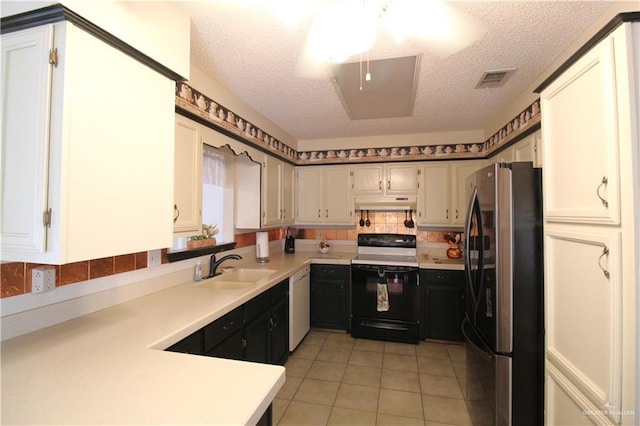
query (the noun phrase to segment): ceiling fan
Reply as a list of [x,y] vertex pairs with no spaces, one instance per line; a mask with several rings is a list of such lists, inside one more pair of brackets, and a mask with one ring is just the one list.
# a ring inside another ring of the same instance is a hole
[[[384,38],[391,38],[396,45],[410,43],[414,48],[439,56],[449,56],[471,45],[481,37],[484,31],[479,23],[456,7],[441,0],[278,0],[276,12],[284,24],[292,28],[306,21],[311,20],[304,48],[298,63],[296,72],[300,77],[326,79],[329,67],[333,64],[365,59],[377,53],[376,42]],[[384,56],[393,56],[388,53]]]

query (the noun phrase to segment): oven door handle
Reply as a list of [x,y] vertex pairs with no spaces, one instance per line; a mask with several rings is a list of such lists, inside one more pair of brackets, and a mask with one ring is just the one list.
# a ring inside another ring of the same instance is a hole
[[406,331],[410,328],[406,325],[386,323],[387,322],[376,322],[361,320],[360,325],[364,327],[376,328],[380,329],[393,330]]

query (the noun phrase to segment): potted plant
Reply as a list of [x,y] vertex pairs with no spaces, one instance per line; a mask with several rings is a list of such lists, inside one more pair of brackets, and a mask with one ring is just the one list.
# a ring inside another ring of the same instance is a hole
[[190,249],[200,248],[209,246],[216,245],[216,241],[215,237],[218,233],[217,225],[212,225],[202,224],[202,233],[199,235],[192,236],[188,238],[187,244],[187,248]]

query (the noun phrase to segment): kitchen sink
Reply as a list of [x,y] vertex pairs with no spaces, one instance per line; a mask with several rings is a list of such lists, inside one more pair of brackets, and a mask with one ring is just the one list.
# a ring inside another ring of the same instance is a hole
[[226,290],[239,290],[251,286],[260,281],[265,279],[276,272],[276,270],[266,269],[258,269],[242,268],[233,271],[221,274],[211,278],[205,279],[194,285],[198,287]]

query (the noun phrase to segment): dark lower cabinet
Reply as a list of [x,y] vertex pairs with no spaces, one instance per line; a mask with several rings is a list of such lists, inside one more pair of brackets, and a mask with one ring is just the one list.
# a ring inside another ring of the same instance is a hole
[[311,326],[325,328],[349,330],[350,326],[349,320],[350,316],[350,266],[346,265],[338,265],[312,264],[311,269]]
[[289,293],[288,280],[286,280],[245,304],[244,316],[245,320],[244,331],[244,359],[249,361],[284,365],[289,355],[288,346],[289,342]]
[[271,339],[270,344],[271,346],[269,363],[275,364],[284,365],[288,359],[289,351],[289,316],[288,281],[286,284],[286,296],[275,294],[278,299],[274,301],[271,311]]
[[[215,357],[284,365],[288,358],[289,352],[289,283],[287,279],[225,315],[166,349],[170,351]],[[270,405],[257,424],[261,426],[272,426],[272,406]]]
[[427,339],[454,340],[458,341],[463,339],[461,330],[464,308],[463,300],[464,294],[464,271],[436,270],[430,270],[422,269],[420,273],[421,294],[422,302],[421,307],[420,338]]
[[204,327],[204,355],[239,360],[243,359],[243,311],[242,307],[238,307],[219,319]]

